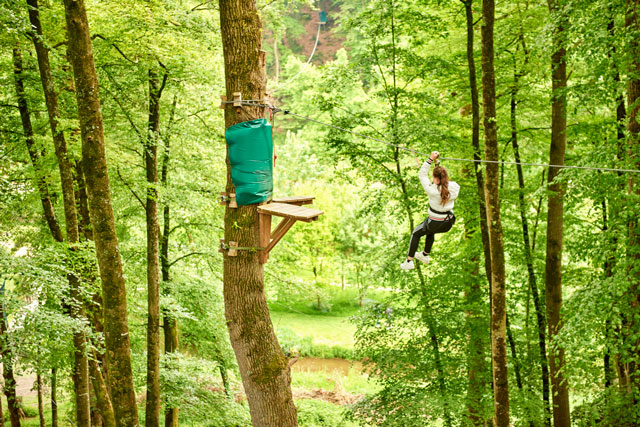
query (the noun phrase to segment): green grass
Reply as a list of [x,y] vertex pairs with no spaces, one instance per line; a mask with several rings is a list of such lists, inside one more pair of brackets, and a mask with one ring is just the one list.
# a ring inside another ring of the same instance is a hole
[[351,324],[348,316],[318,316],[296,313],[275,311],[271,313],[272,321],[276,330],[282,328],[287,328],[293,331],[300,337],[311,337],[314,344],[332,346],[337,346],[352,349],[354,345],[354,334],[356,330],[355,325]]

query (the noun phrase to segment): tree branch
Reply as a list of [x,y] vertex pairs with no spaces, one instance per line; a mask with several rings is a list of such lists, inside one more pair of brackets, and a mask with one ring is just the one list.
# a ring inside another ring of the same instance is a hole
[[118,166],[116,169],[119,178],[127,188],[139,202],[143,208],[144,209],[146,210],[146,205],[133,189],[122,176],[120,172],[120,168]]
[[176,263],[181,260],[191,256],[198,255],[205,255],[208,253],[204,252],[192,252],[187,254],[186,254],[179,257],[169,263],[169,267],[173,266]]

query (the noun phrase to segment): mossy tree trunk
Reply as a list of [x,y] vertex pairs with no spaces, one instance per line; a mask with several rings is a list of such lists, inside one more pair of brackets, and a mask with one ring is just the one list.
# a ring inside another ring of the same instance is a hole
[[[170,207],[168,199],[164,199],[163,214],[163,229],[160,240],[160,263],[164,292],[168,294],[169,290],[171,277],[170,272],[171,265],[169,261],[170,225]],[[177,97],[174,96],[172,107],[170,114],[167,130],[164,140],[164,150],[162,164],[160,181],[165,193],[168,191],[169,179],[170,147],[171,128],[174,118],[177,101]],[[163,315],[163,326],[164,332],[165,354],[177,351],[178,347],[178,332],[177,319],[173,316],[165,309]],[[178,427],[179,415],[179,409],[174,407],[165,407],[165,427]]]
[[[553,341],[561,329],[562,285],[563,204],[564,186],[557,178],[562,170],[558,168],[549,168],[548,185],[547,244],[545,273],[546,291],[546,309],[549,340]],[[566,90],[567,86],[566,55],[563,38],[565,21],[562,17],[558,2],[549,0],[548,4],[552,18],[556,23],[553,36],[554,50],[551,57],[552,79],[552,126],[549,164],[564,165],[566,143]],[[564,351],[558,344],[550,346],[549,359],[552,393],[554,427],[570,426],[570,415],[568,385],[563,373],[564,361]]]
[[[224,253],[224,290],[225,312],[231,340],[248,400],[253,427],[269,426],[278,427],[297,426],[297,413],[293,400],[290,385],[290,366],[277,340],[268,310],[264,288],[264,272],[257,251],[239,251],[238,256],[230,257]],[[227,99],[232,99],[234,92],[241,92],[243,99],[264,99],[266,90],[265,59],[262,50],[262,27],[254,0],[219,0],[221,30],[224,55],[226,90]],[[259,247],[259,224],[256,204],[234,208],[227,207],[225,211],[225,241],[235,241],[242,247]],[[236,109],[228,105],[225,109],[225,126],[228,127],[241,122],[264,117],[265,111],[260,107],[244,107]],[[226,190],[229,194],[234,190],[227,156],[227,181]]]
[[50,195],[46,175],[42,168],[41,161],[41,153],[35,142],[33,128],[30,117],[30,113],[24,86],[22,55],[21,48],[17,45],[13,50],[14,79],[18,104],[18,108],[24,133],[27,149],[34,171],[34,182],[39,194],[45,218],[54,239],[59,242],[63,241],[64,237],[56,217]]
[[[468,362],[467,411],[471,424],[476,426],[483,425],[485,420],[481,412],[483,395],[487,384],[486,377],[485,348],[482,316],[482,281],[479,277],[479,261],[476,255],[473,264],[472,281],[465,293],[466,300],[469,307],[466,313],[469,333]],[[472,114],[472,144],[475,160],[480,160],[480,146],[479,142],[480,116],[479,100],[474,53],[473,0],[466,0],[462,2],[465,8],[466,24],[466,49],[469,78]],[[482,172],[477,162],[473,164],[477,188],[479,205],[479,221],[484,254],[485,270],[489,283],[491,275],[491,265],[488,230],[486,216],[486,205],[484,191],[484,181]],[[465,231],[470,239],[476,224],[472,224]]]
[[[9,338],[7,334],[7,329],[5,308],[4,301],[0,301],[0,356],[2,360],[4,384],[2,388],[6,397],[10,417],[11,427],[20,427],[20,408],[16,393],[16,383],[13,368],[13,354]],[[4,291],[1,296],[4,298]]]
[[129,332],[127,316],[125,283],[122,263],[118,247],[105,152],[103,124],[100,103],[98,82],[93,57],[91,39],[84,0],[64,0],[68,39],[68,56],[73,67],[79,118],[82,140],[83,164],[85,168],[88,202],[103,290],[105,334],[105,344],[113,406],[118,426],[134,427],[139,425],[132,375]]
[[[628,46],[628,52],[630,59],[627,88],[628,121],[627,125],[628,151],[630,161],[634,168],[640,168],[640,43],[638,36],[640,32],[640,0],[627,0],[627,12],[625,22],[627,34],[632,34]],[[630,214],[631,220],[628,227],[629,239],[629,254],[632,267],[629,276],[631,283],[630,287],[631,319],[631,331],[639,331],[640,323],[637,318],[640,314],[640,266],[640,233],[638,220],[637,201],[640,194],[640,188],[637,177],[632,174],[628,180],[628,191],[630,195],[631,205],[635,212]],[[632,341],[627,343],[629,354],[629,377],[634,403],[640,402],[640,340],[637,335],[631,334]]]
[[145,427],[158,427],[160,423],[160,384],[159,380],[160,338],[160,299],[159,290],[160,270],[159,247],[158,198],[158,187],[157,149],[160,118],[160,99],[167,80],[166,71],[161,85],[156,70],[149,68],[149,105],[148,134],[145,140],[144,155],[147,185],[145,207],[147,239],[147,278],[148,300],[147,337],[147,393],[145,417]]
[[[494,424],[499,427],[507,427],[509,423],[509,399],[506,340],[506,298],[505,265],[502,228],[500,216],[499,183],[499,172],[497,163],[488,163],[486,167],[485,196],[491,255],[491,331],[494,397]],[[491,161],[498,161],[494,58],[494,29],[495,5],[493,0],[484,0],[482,8],[483,21],[481,30],[482,42],[482,75],[483,117],[485,152],[485,159]]]

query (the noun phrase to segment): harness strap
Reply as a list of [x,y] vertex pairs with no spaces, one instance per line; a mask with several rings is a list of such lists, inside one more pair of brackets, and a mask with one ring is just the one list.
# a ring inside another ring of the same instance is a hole
[[429,205],[429,209],[434,213],[442,215],[447,215],[452,214],[452,211],[445,211],[447,212],[439,211],[434,209],[430,206]]

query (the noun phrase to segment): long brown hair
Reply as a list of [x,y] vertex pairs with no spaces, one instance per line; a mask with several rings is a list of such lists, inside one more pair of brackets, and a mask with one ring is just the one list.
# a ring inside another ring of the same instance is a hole
[[441,203],[443,207],[448,202],[450,197],[450,193],[448,188],[449,180],[448,172],[445,168],[440,166],[436,166],[433,170],[433,177],[439,179],[440,194],[442,199]]

